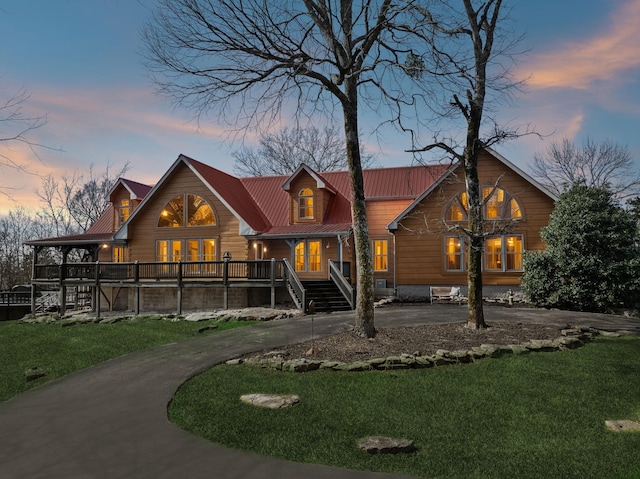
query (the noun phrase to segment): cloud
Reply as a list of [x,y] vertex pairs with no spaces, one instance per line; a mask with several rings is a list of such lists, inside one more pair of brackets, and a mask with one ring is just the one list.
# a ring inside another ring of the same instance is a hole
[[552,51],[535,56],[531,62],[523,66],[523,72],[531,72],[531,77],[527,83],[530,88],[539,89],[556,87],[565,88],[586,89],[596,82],[619,79],[625,72],[640,67],[640,0],[631,0],[613,13],[603,32],[582,41],[574,41],[559,45]]

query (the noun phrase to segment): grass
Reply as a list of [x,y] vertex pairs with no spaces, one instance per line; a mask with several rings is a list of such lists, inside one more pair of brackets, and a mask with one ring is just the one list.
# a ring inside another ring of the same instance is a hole
[[[640,433],[614,433],[606,430],[603,423],[608,419],[640,419],[640,337],[611,339],[602,338],[578,350],[483,360],[475,364],[415,371],[357,373],[317,372],[302,374],[284,373],[237,366],[216,367],[185,384],[169,406],[172,420],[184,428],[217,443],[301,462],[311,462],[356,469],[399,472],[420,477],[457,478],[636,478],[640,477]],[[419,452],[409,455],[370,455],[357,449],[355,441],[370,434],[414,439]],[[265,410],[240,403],[239,395],[254,392],[300,395],[302,401],[291,409]]]
[[[211,333],[196,333],[197,329],[217,323],[218,328],[212,331],[221,331],[253,323],[245,321],[217,322],[213,320],[194,323],[186,321],[169,321],[139,317],[133,320],[109,324],[88,323],[63,328],[59,323],[44,323],[30,324],[13,321],[0,322],[0,402],[44,382],[125,354],[180,340]],[[25,379],[25,371],[31,368],[39,368],[47,373],[44,378],[29,382]]]

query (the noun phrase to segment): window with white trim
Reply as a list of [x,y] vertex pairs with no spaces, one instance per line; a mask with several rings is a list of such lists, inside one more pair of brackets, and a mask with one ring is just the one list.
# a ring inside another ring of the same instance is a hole
[[444,239],[444,248],[445,252],[444,255],[445,271],[454,272],[460,272],[465,270],[465,243],[463,238],[459,236],[446,236]]
[[215,226],[216,224],[216,218],[213,209],[205,199],[198,195],[188,194],[177,196],[167,203],[160,213],[158,220],[158,227],[176,227]]
[[388,271],[388,240],[373,240],[373,255],[374,271],[381,272]]
[[158,240],[156,243],[156,261],[161,262],[175,262],[185,260],[189,262],[206,261],[216,261],[217,257],[217,240],[212,238],[206,239],[194,239]]
[[296,271],[302,271],[315,272],[322,271],[322,240],[304,240],[297,243],[294,249],[294,266]]
[[314,196],[313,191],[309,188],[304,188],[299,192],[298,197],[298,219],[314,219]]
[[118,206],[118,224],[119,226],[126,222],[129,218],[131,209],[130,208],[130,199],[122,199]]
[[504,235],[495,237],[487,238],[485,242],[484,267],[485,271],[494,272],[523,271],[522,259],[524,250],[524,244],[523,235]]
[[[489,220],[516,220],[522,218],[522,211],[517,200],[505,190],[499,187],[491,186],[482,188],[483,203],[483,218]],[[468,200],[466,191],[462,191],[452,198],[445,209],[444,217],[446,221],[464,221],[468,219]]]

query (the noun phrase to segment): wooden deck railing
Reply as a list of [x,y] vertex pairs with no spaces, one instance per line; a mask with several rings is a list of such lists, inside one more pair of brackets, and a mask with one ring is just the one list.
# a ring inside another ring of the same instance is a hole
[[0,305],[4,305],[8,306],[13,305],[22,305],[31,303],[31,292],[29,291],[24,292],[22,291],[18,292],[14,291],[7,291],[3,292],[0,292]]
[[69,263],[58,265],[36,265],[34,280],[41,281],[98,280],[102,282],[115,281],[129,281],[136,282],[148,280],[161,280],[178,281],[202,279],[207,280],[234,281],[240,280],[247,281],[282,281],[284,277],[283,260],[256,260],[254,261],[214,261],[192,262],[145,262],[123,263]]

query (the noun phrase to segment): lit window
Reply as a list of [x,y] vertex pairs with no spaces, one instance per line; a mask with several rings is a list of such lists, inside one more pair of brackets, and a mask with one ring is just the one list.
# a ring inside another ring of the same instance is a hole
[[460,194],[456,195],[450,203],[446,211],[445,219],[449,221],[461,221],[467,219],[467,213],[468,209],[467,196],[466,192],[461,192]]
[[321,241],[310,241],[308,244],[309,253],[308,258],[308,271],[321,271]]
[[301,241],[295,246],[294,253],[294,266],[296,271],[309,271],[313,272],[322,270],[322,243],[319,239],[312,241]]
[[511,235],[489,238],[485,242],[485,269],[488,271],[522,271],[523,267],[522,262],[524,247],[523,235]]
[[167,203],[161,212],[159,217],[158,224],[159,227],[180,227],[184,226],[184,198],[182,195],[174,198]]
[[302,241],[295,246],[294,256],[295,256],[294,260],[295,270],[298,271],[305,271],[305,243],[306,242]]
[[310,188],[305,188],[300,191],[298,197],[299,215],[299,219],[314,219],[314,199],[313,192]]
[[[493,220],[512,220],[522,218],[522,212],[519,203],[503,189],[498,187],[483,187],[482,191],[484,203],[483,208],[483,218]],[[463,221],[468,219],[468,200],[466,192],[463,191],[454,197],[447,206],[444,216],[446,221]]]
[[373,245],[374,271],[388,271],[388,240],[374,240]]
[[120,201],[118,209],[118,225],[121,225],[127,221],[130,215],[130,199],[124,199]]
[[124,253],[125,251],[124,246],[113,245],[113,262],[119,262],[117,263],[123,262],[125,261],[124,257]]
[[215,225],[216,223],[213,210],[209,204],[201,197],[197,195],[187,195],[188,203],[188,213],[187,226],[200,226]]
[[[158,221],[158,227],[181,227],[186,226],[190,227],[197,226],[216,226],[216,219],[212,208],[201,196],[189,194],[177,196],[167,203],[160,213]],[[187,205],[186,212],[187,215],[185,219],[185,200]]]
[[445,237],[445,271],[464,271],[464,242],[462,238],[457,236],[455,237]]
[[182,260],[182,240],[158,240],[156,244],[156,260],[159,262],[176,262]]

